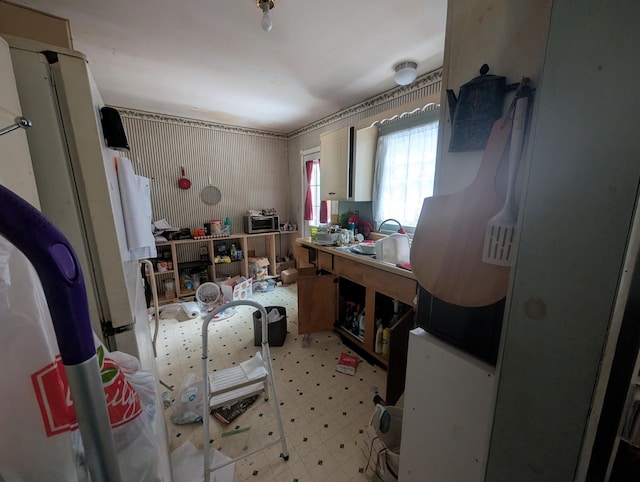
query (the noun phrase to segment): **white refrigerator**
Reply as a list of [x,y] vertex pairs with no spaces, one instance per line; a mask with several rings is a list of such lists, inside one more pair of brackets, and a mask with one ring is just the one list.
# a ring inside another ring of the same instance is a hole
[[[104,341],[109,350],[126,352],[139,358],[142,370],[157,374],[139,262],[130,259],[114,158],[119,152],[107,148],[103,138],[99,115],[103,102],[82,54],[35,42],[3,35],[0,39],[0,129],[11,125],[20,114],[30,120],[33,126],[26,130],[19,129],[0,136],[0,183],[42,211],[70,242],[81,265],[87,294],[88,310],[93,332]],[[153,422],[158,449],[158,480],[171,481],[167,438],[160,398],[156,396],[156,407]],[[3,443],[19,447],[33,445],[34,435],[46,440],[41,423],[35,415],[29,422],[34,430],[29,430],[25,421],[18,423],[24,433],[15,433]],[[31,413],[38,413],[30,384],[26,383],[18,387],[12,386],[15,403]],[[58,455],[68,454],[64,444],[57,444],[47,458],[30,465],[47,466],[49,459],[56,460],[56,468],[61,470],[74,461],[57,459]],[[23,356],[24,360],[12,360],[12,367],[39,366],[32,353],[20,351],[18,342],[15,356]],[[5,341],[13,339],[11,331],[4,326]],[[33,225],[33,237],[38,236],[38,226]],[[4,361],[13,354],[3,353]],[[20,368],[27,373],[32,373],[26,368]],[[26,295],[24,302],[32,299]]]
[[148,323],[139,263],[130,259],[116,169],[116,160],[121,153],[106,147],[100,123],[100,109],[104,104],[89,70],[84,54],[36,42],[6,36],[9,45],[17,89],[23,114],[34,125],[26,131],[41,210],[70,241],[82,265],[93,329],[111,351],[119,350],[140,357],[141,340],[136,336],[135,323]]

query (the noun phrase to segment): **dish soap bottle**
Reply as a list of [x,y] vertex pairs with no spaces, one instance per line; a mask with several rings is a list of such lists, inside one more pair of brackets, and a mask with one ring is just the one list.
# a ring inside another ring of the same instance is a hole
[[224,225],[226,229],[227,234],[230,235],[232,234],[231,226],[231,222],[229,217],[227,216],[224,222]]
[[390,326],[394,326],[397,321],[399,317],[399,301],[394,299],[393,302],[393,311],[394,313],[388,327],[384,328],[383,332],[382,341],[382,354],[384,358],[389,358],[390,339],[391,331]]
[[383,329],[382,343],[382,354],[384,358],[389,358],[390,338],[391,331],[389,327],[387,327]]
[[378,320],[376,320],[377,329],[375,339],[375,353],[381,354],[383,349],[383,331],[382,322],[379,318]]

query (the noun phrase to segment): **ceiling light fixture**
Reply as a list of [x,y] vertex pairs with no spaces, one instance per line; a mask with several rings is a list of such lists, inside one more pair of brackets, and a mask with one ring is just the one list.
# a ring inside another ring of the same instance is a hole
[[394,67],[395,71],[394,78],[395,82],[400,85],[407,85],[412,83],[416,79],[417,75],[417,63],[412,61],[405,61],[398,64]]
[[261,21],[261,26],[264,31],[267,32],[271,31],[272,27],[272,23],[269,15],[269,11],[275,7],[275,0],[256,0],[257,6],[259,8],[263,11],[263,15]]

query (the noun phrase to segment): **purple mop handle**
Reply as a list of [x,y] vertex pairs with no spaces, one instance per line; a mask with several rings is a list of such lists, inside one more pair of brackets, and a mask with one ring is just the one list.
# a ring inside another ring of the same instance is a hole
[[89,316],[88,306],[82,271],[74,250],[63,234],[34,207],[4,186],[0,185],[0,233],[21,251],[32,263],[41,281],[51,315],[63,365],[77,365],[95,356],[96,352]]
[[64,235],[35,208],[0,184],[0,232],[29,259],[38,274],[43,287],[53,324],[58,346],[76,409],[79,427],[85,448],[91,479],[97,482],[114,482],[122,480],[110,425],[108,413],[89,316],[87,298],[81,268],[74,251]]

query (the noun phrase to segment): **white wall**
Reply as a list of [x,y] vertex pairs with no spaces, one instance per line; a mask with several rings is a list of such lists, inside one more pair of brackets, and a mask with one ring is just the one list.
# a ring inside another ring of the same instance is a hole
[[[275,208],[284,222],[288,219],[289,207],[289,193],[286,137],[282,135],[156,114],[120,109],[131,150],[130,156],[133,161],[136,172],[152,179],[152,206],[154,220],[164,218],[175,227],[201,227],[212,219],[231,218],[233,231],[242,233],[242,217],[247,209]],[[200,191],[211,183],[221,191],[221,201],[215,205],[206,205],[200,198]],[[191,180],[191,187],[187,190],[179,189],[177,182],[181,175],[181,166],[185,166],[185,176]]]
[[[451,118],[446,99],[446,89],[452,89],[457,95],[460,87],[478,75],[482,64],[487,63],[490,68],[489,74],[505,76],[508,84],[519,82],[523,76],[530,77],[533,87],[538,86],[541,78],[551,4],[553,0],[540,0],[533,2],[525,0],[450,0],[448,5],[443,76],[443,91],[441,115],[441,129],[439,143],[436,194],[443,194],[460,191],[472,182],[478,170],[483,151],[449,153],[448,149],[451,130]],[[505,101],[505,111],[513,96],[508,94]]]

